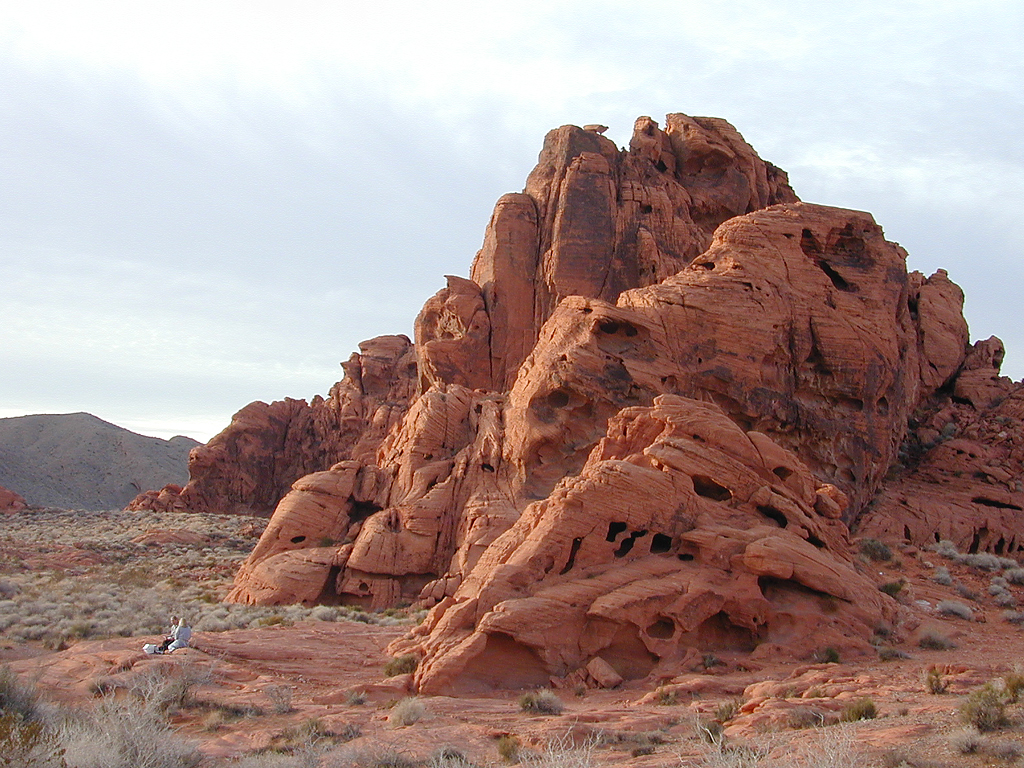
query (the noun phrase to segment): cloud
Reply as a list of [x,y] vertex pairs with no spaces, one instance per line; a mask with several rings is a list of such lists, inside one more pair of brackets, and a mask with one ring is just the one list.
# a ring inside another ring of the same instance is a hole
[[616,142],[627,144],[635,116],[679,111],[724,116],[768,159],[786,169],[803,199],[872,211],[889,235],[909,248],[912,269],[945,268],[967,291],[969,320],[976,338],[998,333],[1008,342],[1007,373],[1024,375],[1024,337],[1012,322],[1021,275],[1019,217],[1024,187],[1024,149],[1016,137],[1023,119],[1024,13],[1017,2],[855,2],[838,6],[807,2],[576,2],[528,0],[512,5],[478,3],[184,2],[161,6],[134,2],[59,3],[40,1],[0,10],[0,171],[5,179],[0,217],[0,277],[13,297],[0,311],[6,333],[0,353],[18,374],[0,386],[0,400],[36,410],[90,410],[109,420],[144,419],[145,412],[223,420],[248,400],[321,394],[340,375],[337,365],[364,337],[411,332],[413,315],[448,273],[466,274],[497,196],[522,187],[547,130],[563,123],[603,122]]

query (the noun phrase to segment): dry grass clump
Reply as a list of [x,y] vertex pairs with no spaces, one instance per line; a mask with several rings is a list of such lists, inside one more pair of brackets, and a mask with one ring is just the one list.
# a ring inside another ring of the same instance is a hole
[[839,715],[840,722],[855,722],[861,720],[872,719],[877,716],[877,708],[873,700],[866,697],[861,697],[843,706]]
[[949,650],[954,649],[958,646],[946,636],[933,629],[929,629],[921,633],[918,640],[918,644],[922,649],[931,650]]
[[401,674],[413,673],[417,668],[419,659],[416,655],[411,653],[397,656],[386,662],[383,668],[384,676],[391,677]]
[[525,693],[518,699],[520,708],[524,712],[539,714],[560,715],[564,708],[564,704],[553,692],[547,689],[541,689]]
[[990,682],[974,692],[961,704],[959,710],[961,718],[966,724],[973,725],[978,731],[984,732],[995,730],[1009,724],[1005,712],[1008,701],[1005,691],[994,683]]
[[270,685],[263,688],[262,692],[271,703],[271,711],[277,714],[286,714],[295,710],[292,704],[293,691],[292,687],[284,685]]
[[424,715],[426,710],[424,704],[417,697],[407,697],[396,703],[389,713],[388,718],[388,723],[396,727],[410,726],[419,721]]
[[884,543],[876,539],[870,538],[866,538],[861,541],[859,547],[860,553],[869,559],[876,562],[887,562],[892,560],[893,554],[891,548]]
[[952,600],[943,600],[938,603],[936,607],[937,611],[942,615],[960,618],[969,621],[973,620],[973,611],[965,604],[961,602]]
[[1015,742],[1004,740],[998,740],[984,735],[973,729],[969,729],[955,734],[950,737],[950,746],[956,752],[966,755],[978,755],[1006,762],[1018,761],[1022,754],[1022,746]]
[[932,576],[932,580],[941,585],[946,586],[952,586],[953,583],[953,579],[948,569],[944,566],[940,566],[935,569]]
[[965,554],[958,551],[954,543],[948,540],[943,540],[931,547],[936,553],[956,563],[968,566],[977,570],[987,571],[991,572],[1012,569],[1019,569],[1020,565],[1017,561],[1010,558],[1002,557],[986,552]]
[[930,693],[938,695],[943,694],[948,690],[949,685],[949,681],[938,669],[930,668],[925,673],[923,677],[925,689]]
[[512,762],[517,759],[521,746],[521,742],[516,736],[509,734],[500,735],[496,740],[496,748],[500,757],[507,762]]

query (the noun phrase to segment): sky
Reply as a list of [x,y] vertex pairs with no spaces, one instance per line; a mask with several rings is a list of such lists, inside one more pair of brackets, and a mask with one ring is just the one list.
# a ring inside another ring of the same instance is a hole
[[0,7],[0,416],[85,411],[143,434],[210,439],[246,402],[324,396],[361,340],[388,333],[409,334],[421,304],[445,285],[443,274],[467,275],[496,199],[522,188],[548,130],[563,124],[605,123],[614,142],[627,145],[635,117],[679,112],[727,118],[764,158],[787,170],[796,193],[805,201],[871,211],[887,235],[909,250],[908,267],[930,274],[941,267],[964,289],[972,341],[998,335],[1008,347],[1003,374],[1024,377],[1024,336],[1017,297],[1024,286],[1024,4],[1016,0],[753,1],[749,0],[443,2],[227,2],[222,0],[34,2]]

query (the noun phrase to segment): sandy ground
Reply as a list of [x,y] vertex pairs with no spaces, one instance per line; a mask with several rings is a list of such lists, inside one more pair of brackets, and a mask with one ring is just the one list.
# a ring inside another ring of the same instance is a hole
[[[336,744],[335,757],[393,751],[417,760],[453,746],[479,765],[500,765],[499,739],[514,737],[525,750],[540,750],[552,740],[593,745],[595,765],[661,766],[714,765],[697,723],[722,719],[727,743],[772,749],[776,755],[821,755],[822,745],[846,741],[856,761],[834,765],[934,767],[1016,763],[1013,744],[1024,754],[1024,705],[1009,706],[1010,724],[987,737],[987,746],[978,754],[962,754],[953,742],[963,730],[958,708],[968,695],[986,683],[1023,668],[1024,630],[1006,621],[987,591],[993,574],[950,562],[933,553],[907,550],[892,562],[864,564],[877,572],[878,584],[902,579],[906,619],[900,633],[884,640],[884,647],[908,656],[887,661],[875,655],[836,662],[734,663],[683,673],[669,681],[636,680],[614,690],[560,690],[564,710],[556,716],[521,712],[518,690],[468,697],[421,697],[422,717],[405,727],[389,721],[396,703],[411,695],[409,675],[383,676],[387,644],[406,629],[353,622],[301,622],[294,625],[196,633],[194,647],[166,657],[139,653],[145,637],[83,640],[62,651],[48,651],[32,643],[2,643],[0,658],[51,698],[75,706],[90,706],[98,690],[121,691],[150,669],[188,675],[196,680],[192,700],[172,714],[175,727],[200,744],[210,766],[253,751],[296,747],[304,733],[336,734],[321,744]],[[848,725],[807,727],[835,721],[845,705],[865,696],[876,704],[877,717]],[[941,600],[958,600],[973,609],[973,620],[943,617],[934,608]],[[926,650],[917,645],[921,633],[933,631],[958,645],[946,650]],[[923,680],[928,669],[935,669],[949,688],[942,694],[928,693]],[[942,587],[930,578],[938,565],[947,566],[957,583]],[[291,712],[280,711],[282,695],[291,697]],[[1010,585],[1009,589],[1024,600],[1024,588]]]

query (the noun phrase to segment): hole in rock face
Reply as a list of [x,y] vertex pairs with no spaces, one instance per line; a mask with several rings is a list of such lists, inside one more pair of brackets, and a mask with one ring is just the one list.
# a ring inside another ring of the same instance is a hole
[[640,207],[640,213],[645,214],[650,214],[653,209],[652,205],[648,204],[642,204]]
[[983,537],[987,537],[988,532],[987,528],[984,527],[975,531],[973,535],[971,544],[968,550],[968,554],[977,554],[979,551]]
[[774,474],[784,481],[790,477],[794,472],[788,468],[783,466],[779,466],[772,470]]
[[664,161],[659,159],[655,164],[655,168],[660,172],[664,172],[667,170],[667,166]]
[[554,408],[563,408],[569,404],[569,394],[562,390],[555,390],[548,395],[547,400],[549,405]]
[[757,511],[777,523],[780,528],[786,528],[788,524],[788,520],[782,512],[768,505],[757,505]]
[[602,333],[611,334],[615,334],[619,329],[619,325],[617,321],[611,320],[601,320],[598,324],[598,328]]
[[488,633],[484,650],[470,660],[463,674],[459,675],[453,686],[457,692],[466,693],[482,692],[499,688],[514,689],[536,688],[549,685],[551,674],[535,651],[504,632]]
[[669,552],[672,545],[672,538],[667,535],[659,533],[655,533],[652,538],[650,550],[651,554],[657,554]]
[[673,637],[675,630],[675,625],[672,620],[664,618],[660,618],[647,628],[646,632],[651,637],[661,639],[669,639]]
[[615,557],[620,558],[629,553],[632,549],[637,539],[641,538],[648,533],[646,530],[633,531],[629,536],[622,541],[619,547],[614,553]]
[[297,544],[306,541],[306,536],[302,535],[298,535],[300,536],[295,536],[291,538],[291,543]]
[[614,542],[618,536],[620,534],[626,530],[628,526],[625,522],[611,522],[609,525],[608,532],[606,538],[606,542]]
[[911,536],[911,532],[908,526],[904,525],[904,537],[905,541],[910,542],[912,537]]
[[573,539],[569,556],[567,560],[566,564],[560,572],[560,575],[564,575],[571,570],[574,564],[576,556],[582,543],[582,537],[578,537]]
[[695,559],[695,555],[688,553],[682,553],[677,555],[678,559],[685,562],[692,561]]
[[700,496],[718,501],[727,501],[732,498],[732,494],[730,490],[708,477],[701,475],[694,475],[691,478],[695,492]]
[[482,463],[481,466],[482,471],[492,473],[495,471],[494,467],[488,463]]
[[[976,497],[971,500],[974,503],[989,507],[1001,509],[1010,509],[1018,511],[1022,511],[1020,506],[1015,505],[1011,503],[1007,503],[982,497]],[[988,476],[982,473],[983,478]]]
[[364,520],[382,509],[381,507],[370,501],[356,501],[350,499],[351,505],[349,513],[349,517],[350,523],[356,523]]
[[995,546],[993,551],[997,555],[1003,555],[1006,547],[1006,542],[1004,538],[1000,537]]
[[825,549],[825,543],[819,538],[813,534],[809,534],[807,540],[810,544],[819,549]]
[[700,650],[724,650],[748,652],[754,650],[756,643],[753,633],[749,629],[733,624],[726,613],[720,612],[702,622],[697,629],[697,642]]

